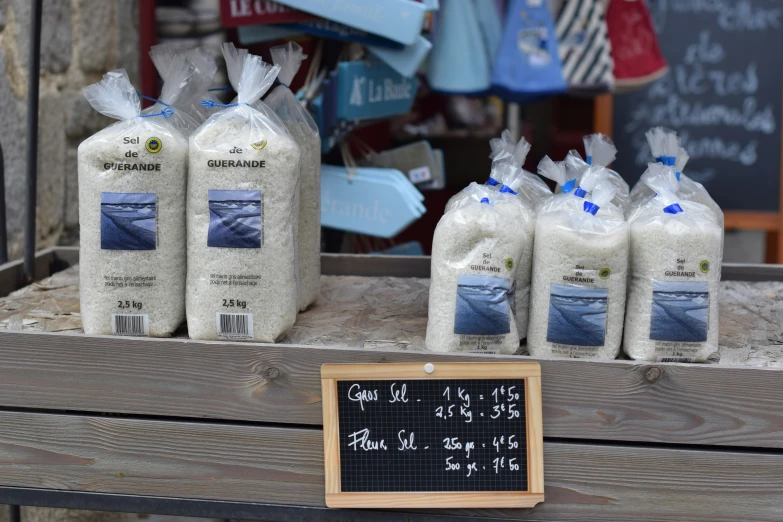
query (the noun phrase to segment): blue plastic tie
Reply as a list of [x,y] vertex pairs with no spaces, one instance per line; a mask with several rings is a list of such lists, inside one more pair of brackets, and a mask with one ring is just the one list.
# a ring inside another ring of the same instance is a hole
[[563,193],[567,193],[571,192],[574,188],[576,184],[576,179],[572,179],[565,183],[562,187],[562,189]]
[[676,158],[673,156],[661,156],[657,158],[656,157],[656,161],[663,164],[667,166],[673,167],[675,166]]
[[591,155],[587,155],[586,159],[586,163],[589,165],[592,165],[592,157]]
[[[227,104],[223,104],[215,102],[211,100],[202,100],[201,105],[207,108],[222,107],[235,107],[240,105],[239,103]],[[244,105],[248,105],[250,104],[246,104]]]
[[480,203],[485,204],[489,204],[490,202],[489,198],[485,197],[481,199]]
[[578,197],[583,198],[587,195],[587,192],[579,186],[576,189],[574,192],[574,196]]
[[500,183],[496,180],[494,178],[490,177],[486,183],[486,185],[494,187],[500,185]]
[[599,206],[591,202],[587,201],[585,201],[583,205],[583,207],[584,211],[589,213],[593,215],[596,215],[597,211],[601,208]]
[[140,114],[139,117],[146,118],[151,117],[162,116],[167,119],[173,115],[175,111],[173,107],[155,98],[149,97],[137,92],[137,95],[141,98],[151,101],[164,106],[162,110],[156,113],[144,114]]
[[682,172],[676,171],[675,172],[675,173],[677,181],[680,181],[681,173]]
[[212,92],[221,91],[228,92],[233,91],[233,88],[229,85],[228,85],[224,87],[212,88],[208,89],[208,92]]
[[673,203],[663,209],[665,213],[673,214],[677,214],[683,212],[683,210],[678,203]]
[[506,185],[505,184],[500,188],[499,192],[502,193],[508,193],[516,196],[518,193]]

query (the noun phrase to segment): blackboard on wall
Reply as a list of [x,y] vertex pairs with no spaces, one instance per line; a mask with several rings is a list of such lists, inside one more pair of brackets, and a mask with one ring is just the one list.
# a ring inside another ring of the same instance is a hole
[[637,181],[652,158],[644,134],[652,126],[663,126],[677,130],[691,158],[684,171],[688,176],[704,185],[723,210],[778,211],[781,173],[781,117],[783,107],[783,0],[647,0],[663,53],[670,67],[669,73],[645,89],[615,96],[613,136],[619,152],[614,167],[631,185]]
[[543,500],[543,488],[540,369],[537,363],[437,363],[428,365],[414,364],[325,365],[322,369],[327,506],[334,507],[530,507]]

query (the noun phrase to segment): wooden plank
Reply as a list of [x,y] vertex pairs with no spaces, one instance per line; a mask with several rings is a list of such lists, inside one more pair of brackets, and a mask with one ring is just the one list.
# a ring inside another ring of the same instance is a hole
[[727,230],[738,229],[743,230],[752,230],[775,231],[779,230],[779,213],[762,211],[757,212],[745,211],[728,211],[724,213],[724,228]]
[[[322,420],[320,370],[321,364],[401,362],[493,361],[520,361],[520,357],[290,346],[196,341],[175,339],[161,340],[37,333],[1,333],[0,338],[0,407],[33,408],[320,425]],[[599,361],[523,358],[541,363],[545,437],[783,448],[783,375],[779,369],[732,367],[708,365],[648,364],[629,361]]]
[[[51,247],[36,252],[35,265],[36,280],[40,280],[54,273],[78,262],[78,247]],[[24,276],[23,259],[17,259],[0,265],[0,296],[5,296],[14,291],[24,287],[27,283]]]
[[611,137],[613,133],[613,96],[610,94],[604,94],[595,97],[594,102],[593,132],[597,133],[601,133]]
[[[305,506],[324,506],[322,443],[322,431],[264,427],[11,412],[0,412],[0,485],[16,487],[39,487],[64,490],[274,503]],[[436,513],[515,520],[563,521],[654,521],[667,520],[712,521],[778,521],[783,507],[783,454],[690,450],[586,444],[545,443],[546,502],[531,510],[440,510]]]

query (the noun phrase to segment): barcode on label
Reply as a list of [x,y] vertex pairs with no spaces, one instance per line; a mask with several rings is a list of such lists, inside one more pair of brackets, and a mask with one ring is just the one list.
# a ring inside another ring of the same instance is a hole
[[253,329],[252,314],[238,314],[216,313],[218,337],[227,339],[238,340],[253,339],[252,333]]
[[692,357],[672,356],[660,356],[656,358],[656,362],[669,362],[690,363],[695,363],[696,359]]
[[496,355],[500,352],[497,351],[487,350],[472,350],[466,353],[477,354],[489,354]]
[[149,336],[149,326],[148,315],[144,314],[112,314],[112,331],[113,335],[122,336]]

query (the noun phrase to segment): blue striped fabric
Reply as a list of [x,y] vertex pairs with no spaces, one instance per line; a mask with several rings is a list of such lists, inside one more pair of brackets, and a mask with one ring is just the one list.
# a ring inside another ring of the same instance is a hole
[[556,23],[556,32],[559,43],[559,53],[563,68],[563,75],[570,90],[599,92],[613,90],[614,84],[613,63],[605,16],[604,4],[602,0],[565,0]]

